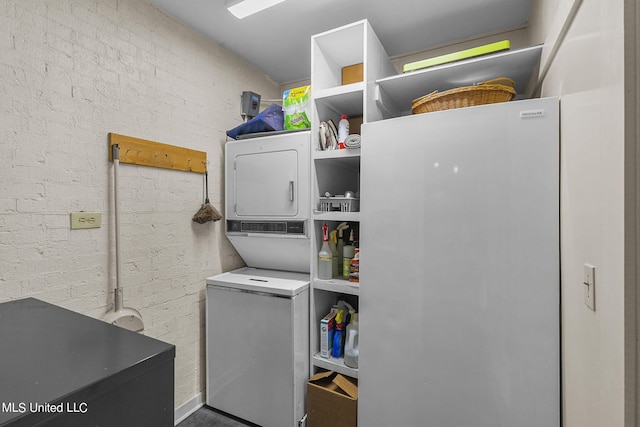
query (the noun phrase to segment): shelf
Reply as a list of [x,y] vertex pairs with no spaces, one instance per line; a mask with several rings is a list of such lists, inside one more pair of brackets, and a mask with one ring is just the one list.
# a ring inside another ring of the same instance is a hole
[[337,86],[335,87],[319,90],[314,94],[314,98],[316,101],[321,100],[326,100],[329,98],[339,99],[342,98],[344,99],[355,98],[362,95],[365,86],[363,82],[357,82],[350,84]]
[[350,85],[338,86],[322,90],[314,94],[314,99],[320,120],[326,120],[330,118],[335,121],[340,115],[344,114],[350,117],[355,117],[363,115],[364,82],[349,84]]
[[321,160],[328,159],[332,160],[337,159],[353,158],[357,162],[359,162],[359,158],[361,154],[361,148],[347,148],[349,149],[327,150],[317,150],[313,152],[314,159]]
[[411,101],[436,90],[442,91],[458,87],[471,85],[497,77],[508,77],[516,82],[516,90],[519,95],[524,94],[526,86],[533,71],[539,62],[542,50],[542,45],[522,49],[498,53],[424,69],[384,78],[377,80],[376,100],[380,106],[397,114],[411,110]]
[[353,222],[360,222],[360,212],[328,212],[314,211],[313,215],[313,219],[317,221],[322,221]]
[[329,359],[321,358],[320,353],[316,353],[313,357],[313,362],[314,366],[333,371],[337,372],[341,374],[346,375],[353,378],[358,378],[358,369],[350,368],[344,364],[343,358],[336,358],[330,357]]
[[[340,85],[342,80],[342,75],[341,71],[343,67],[364,62],[365,31],[369,24],[363,20],[312,36],[311,43],[312,68],[311,73],[313,90],[315,91]],[[317,98],[318,94],[314,93],[313,97]]]
[[346,294],[355,295],[359,295],[359,282],[350,282],[345,279],[333,278],[335,279],[322,280],[324,279],[313,279],[313,285],[314,289],[318,289],[332,292]]

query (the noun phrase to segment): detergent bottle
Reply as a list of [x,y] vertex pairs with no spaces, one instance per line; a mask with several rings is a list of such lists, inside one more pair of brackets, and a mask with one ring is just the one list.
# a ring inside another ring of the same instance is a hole
[[348,136],[349,134],[349,123],[348,119],[346,115],[341,115],[341,120],[339,121],[338,128],[338,144],[340,149],[344,149],[345,147],[344,142]]
[[358,361],[359,351],[358,338],[359,332],[358,313],[353,313],[350,322],[346,328],[344,354],[344,364],[352,368],[358,368]]

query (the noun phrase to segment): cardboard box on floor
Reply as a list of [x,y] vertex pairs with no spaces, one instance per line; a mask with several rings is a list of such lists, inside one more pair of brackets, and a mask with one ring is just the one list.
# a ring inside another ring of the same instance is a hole
[[331,371],[319,373],[311,377],[307,384],[307,427],[357,427],[357,405],[358,393],[357,380],[349,378]]

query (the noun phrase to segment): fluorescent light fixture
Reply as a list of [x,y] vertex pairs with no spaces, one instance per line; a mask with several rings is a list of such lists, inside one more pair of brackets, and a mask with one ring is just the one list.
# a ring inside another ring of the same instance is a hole
[[228,10],[235,16],[239,19],[242,19],[248,16],[261,11],[268,8],[280,3],[285,0],[244,0],[232,5],[228,7]]

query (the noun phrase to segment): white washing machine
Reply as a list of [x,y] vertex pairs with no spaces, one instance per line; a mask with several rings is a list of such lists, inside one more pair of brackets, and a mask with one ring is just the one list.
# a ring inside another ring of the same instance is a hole
[[305,401],[306,383],[309,376],[309,275],[304,273],[285,272],[247,267],[208,278],[206,294],[206,373],[207,405],[264,427],[297,427],[305,415]]

